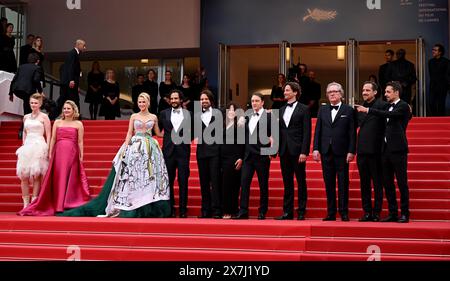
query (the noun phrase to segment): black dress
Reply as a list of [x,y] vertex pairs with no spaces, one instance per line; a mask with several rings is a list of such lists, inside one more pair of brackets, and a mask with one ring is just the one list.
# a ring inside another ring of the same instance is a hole
[[[221,183],[222,183],[223,213],[233,215],[238,212],[238,201],[241,177],[241,170],[235,170],[235,164],[238,159],[244,159],[245,148],[245,144],[238,144],[238,128],[235,121],[234,126],[224,129],[224,141],[222,145],[220,145],[221,172],[222,176]],[[241,131],[244,135],[243,137],[245,140],[245,131]]]
[[157,101],[158,93],[158,83],[152,80],[146,80],[143,85],[144,91],[145,92],[149,94],[151,99],[150,103],[150,112],[154,114],[158,113],[157,112],[158,106],[158,99]]
[[170,108],[170,104],[165,101],[164,98],[169,96],[170,91],[174,89],[177,89],[177,85],[175,83],[167,84],[166,85],[164,81],[160,83],[159,89],[160,99],[158,107],[158,112],[160,112],[165,109]]
[[[102,82],[103,84],[104,78],[104,74],[101,72],[97,73],[93,73],[92,71],[88,73],[88,88],[85,100],[86,103],[92,103],[101,104],[103,99],[103,96],[101,91],[100,90]],[[91,87],[98,89],[96,93]]]
[[284,100],[284,95],[283,88],[276,85],[274,85],[271,92],[271,99],[273,102],[271,109],[278,109],[282,107],[286,102],[282,101],[274,101],[275,98],[283,98]]
[[101,91],[103,98],[103,100],[100,111],[100,116],[105,116],[105,120],[114,120],[116,116],[117,117],[120,117],[120,108],[119,99],[113,106],[107,98],[108,97],[112,99],[116,98],[120,98],[120,90],[119,85],[117,82],[113,83],[110,83],[106,80],[102,82],[101,87]]
[[184,98],[183,102],[191,101],[190,102],[189,104],[188,104],[186,109],[192,112],[194,111],[194,90],[192,86],[185,88],[183,86],[179,86],[179,90],[183,93]]
[[16,58],[14,52],[15,40],[15,36],[9,37],[6,35],[2,35],[2,37],[0,41],[0,70],[6,71],[7,72],[16,73],[17,69],[17,63]]

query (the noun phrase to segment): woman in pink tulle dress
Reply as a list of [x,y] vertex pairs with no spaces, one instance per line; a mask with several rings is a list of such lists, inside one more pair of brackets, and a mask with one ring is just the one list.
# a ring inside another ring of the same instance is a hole
[[41,190],[37,199],[31,203],[28,207],[19,212],[19,215],[26,216],[50,216],[81,205],[90,200],[89,189],[86,175],[82,164],[83,154],[83,139],[84,129],[82,123],[77,120],[79,112],[77,107],[73,101],[67,100],[63,106],[62,119],[55,121],[53,126],[52,135],[49,152],[50,157],[48,170],[43,180]]
[[24,116],[23,144],[16,152],[18,159],[16,169],[17,176],[21,179],[22,198],[23,200],[24,208],[28,206],[30,202],[29,188],[29,184],[33,185],[32,202],[36,199],[39,192],[42,178],[46,173],[48,166],[48,153],[51,130],[51,124],[48,116],[40,111],[43,99],[42,95],[37,93],[30,96],[30,105],[32,112]]

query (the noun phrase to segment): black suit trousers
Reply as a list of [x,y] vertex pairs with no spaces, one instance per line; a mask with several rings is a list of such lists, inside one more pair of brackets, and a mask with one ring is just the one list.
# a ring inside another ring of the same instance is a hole
[[202,205],[201,209],[202,215],[212,215],[210,214],[218,215],[222,214],[221,202],[221,198],[220,173],[220,161],[219,156],[210,157],[197,159],[201,191],[202,201]]
[[[382,181],[383,181],[381,165],[381,156],[374,154],[359,154],[357,158],[357,164],[359,172],[360,178],[360,187],[361,191],[362,207],[365,213],[371,213],[380,214],[382,209],[383,191]],[[371,199],[372,191],[371,187],[373,181],[374,193],[374,206],[372,209],[372,203]]]
[[293,214],[294,204],[294,173],[297,180],[298,188],[298,213],[305,213],[306,209],[307,195],[306,172],[306,162],[302,163],[298,162],[300,156],[293,156],[286,152],[284,155],[280,157],[280,163],[282,174],[284,186],[284,194],[283,209],[284,213]]
[[330,146],[328,153],[321,155],[321,159],[323,172],[323,176],[325,183],[327,199],[327,212],[328,216],[336,216],[336,176],[338,181],[338,210],[340,215],[348,215],[349,186],[349,165],[346,161],[346,155],[334,155]]
[[187,214],[188,192],[188,180],[190,173],[189,161],[189,157],[181,157],[177,155],[177,148],[174,148],[175,150],[171,156],[167,157],[165,155],[165,161],[168,172],[170,189],[170,203],[173,210],[175,205],[174,192],[174,183],[176,175],[176,171],[178,170],[179,202],[179,210],[180,214]]
[[394,179],[394,174],[397,181],[398,186],[400,193],[400,200],[401,214],[404,215],[409,216],[409,190],[407,181],[407,153],[396,153],[384,152],[382,156],[383,178],[383,182],[385,189],[386,195],[388,202],[389,213],[393,215],[397,215],[398,211],[398,207],[396,199],[396,193]]
[[240,170],[235,170],[235,166],[236,158],[227,159],[222,157],[222,192],[223,210],[224,214],[230,214],[234,215],[238,212],[239,192],[241,180],[241,174],[242,166]]
[[269,156],[262,156],[251,153],[245,160],[244,159],[242,170],[241,186],[240,211],[241,214],[248,214],[249,203],[250,193],[250,188],[254,173],[256,172],[257,174],[260,192],[260,202],[259,213],[266,214],[268,210],[268,186],[269,178],[270,160]]
[[68,100],[70,100],[74,101],[77,106],[79,110],[81,110],[79,101],[78,84],[77,86],[76,84],[74,88],[70,88],[69,85],[61,85],[60,88],[60,95],[57,101],[58,109],[61,114],[64,103]]

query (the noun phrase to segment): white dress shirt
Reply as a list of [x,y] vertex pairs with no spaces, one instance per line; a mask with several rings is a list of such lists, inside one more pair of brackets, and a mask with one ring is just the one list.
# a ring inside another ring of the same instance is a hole
[[251,117],[249,123],[250,134],[253,134],[254,131],[257,125],[257,124],[261,117],[264,111],[264,108],[261,108],[258,112],[254,112]]
[[296,100],[292,105],[292,106],[287,105],[285,111],[283,115],[283,119],[285,123],[286,127],[288,127],[293,113],[296,107],[298,102]]
[[176,109],[172,108],[171,117],[171,122],[175,131],[177,132],[184,118],[182,108],[181,110],[181,106],[180,108],[175,110]]
[[338,106],[338,107],[337,111],[336,109],[332,109],[331,112],[332,123],[333,122],[334,122],[336,116],[339,110],[341,105],[342,105],[342,102],[340,102],[336,105],[334,106]]
[[201,118],[202,122],[207,126],[209,126],[210,122],[211,122],[212,114],[212,108],[210,107],[207,109],[203,112],[202,111]]
[[[398,100],[392,103],[391,104],[388,110],[389,112],[393,111],[394,105],[398,105],[397,104],[400,100],[399,98]],[[387,144],[387,141],[386,136],[384,139]],[[387,122],[389,122],[389,118],[386,118]]]

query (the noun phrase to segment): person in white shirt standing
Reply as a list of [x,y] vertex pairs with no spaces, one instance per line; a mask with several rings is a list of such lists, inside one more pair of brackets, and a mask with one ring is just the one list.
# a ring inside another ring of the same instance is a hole
[[294,209],[294,173],[298,184],[298,201],[297,220],[305,220],[307,196],[306,173],[306,161],[309,154],[311,134],[311,119],[309,110],[307,106],[298,102],[301,93],[301,89],[299,84],[295,82],[288,82],[284,87],[284,96],[287,102],[280,110],[280,117],[279,121],[280,131],[280,147],[279,152],[281,169],[283,178],[284,187],[283,214],[275,219],[280,220],[288,220],[293,219]]

